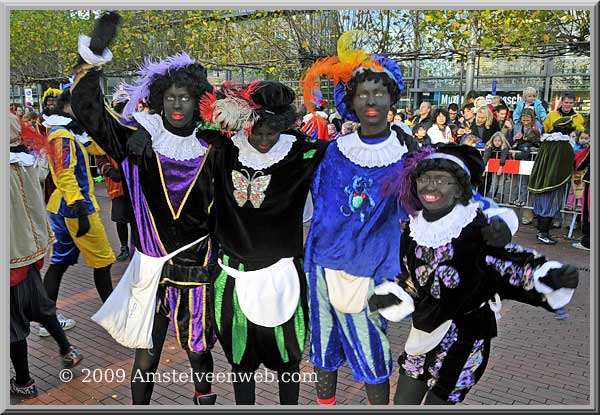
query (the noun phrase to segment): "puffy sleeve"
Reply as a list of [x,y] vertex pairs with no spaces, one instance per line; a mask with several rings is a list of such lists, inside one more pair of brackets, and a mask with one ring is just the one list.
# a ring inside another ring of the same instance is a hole
[[72,139],[65,137],[57,137],[50,140],[48,153],[49,165],[52,172],[55,178],[56,186],[61,193],[67,205],[71,206],[77,201],[84,199],[75,175],[75,168],[77,164],[77,159],[75,149],[75,144]]
[[574,289],[567,288],[551,287],[545,284],[543,279],[551,269],[563,267],[561,263],[548,260],[534,251],[515,244],[510,244],[503,248],[488,248],[486,254],[485,261],[496,274],[498,293],[500,297],[514,300],[535,306],[539,306],[551,311],[565,306],[570,302],[574,293]]

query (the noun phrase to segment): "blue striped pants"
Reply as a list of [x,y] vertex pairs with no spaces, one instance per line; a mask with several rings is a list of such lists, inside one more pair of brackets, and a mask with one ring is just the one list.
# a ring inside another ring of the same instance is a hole
[[[311,338],[310,360],[314,366],[325,371],[335,371],[347,360],[356,381],[371,384],[378,384],[387,380],[391,374],[393,363],[390,345],[386,335],[387,321],[377,312],[370,312],[367,305],[360,313],[342,313],[333,308],[329,300],[324,269],[317,265],[315,269],[307,273],[307,279],[309,291],[309,303]],[[369,296],[373,294],[374,284],[369,289]]]

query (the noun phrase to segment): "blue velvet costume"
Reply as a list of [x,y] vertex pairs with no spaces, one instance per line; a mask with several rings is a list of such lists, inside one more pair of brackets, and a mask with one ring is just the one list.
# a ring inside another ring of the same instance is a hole
[[[343,313],[333,308],[328,299],[324,268],[343,271],[354,276],[373,279],[374,283],[369,291],[386,280],[394,280],[400,271],[399,263],[400,221],[409,219],[405,211],[399,207],[394,197],[383,197],[381,191],[384,181],[395,170],[402,167],[403,158],[382,167],[363,167],[353,162],[340,151],[338,144],[347,138],[343,137],[330,145],[316,173],[311,191],[314,202],[314,215],[306,244],[305,265],[309,288],[311,335],[311,361],[315,367],[328,371],[335,371],[347,360],[357,381],[376,384],[386,381],[389,377],[393,363],[389,343],[386,336],[386,321],[376,312],[370,312],[367,305],[360,313]],[[365,144],[378,144],[389,137],[377,139],[361,139]]]

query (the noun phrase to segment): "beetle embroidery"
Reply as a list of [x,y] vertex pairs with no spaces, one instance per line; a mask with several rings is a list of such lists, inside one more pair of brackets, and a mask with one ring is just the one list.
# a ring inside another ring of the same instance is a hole
[[369,193],[369,189],[373,183],[372,179],[368,179],[358,176],[354,176],[352,186],[346,186],[344,190],[347,195],[348,193],[348,204],[339,207],[342,213],[346,217],[358,212],[361,222],[364,222],[369,210],[375,206],[375,202]]

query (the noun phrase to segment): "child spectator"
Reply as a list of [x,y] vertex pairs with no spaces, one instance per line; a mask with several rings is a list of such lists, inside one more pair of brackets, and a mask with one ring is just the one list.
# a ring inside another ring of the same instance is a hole
[[589,130],[586,130],[586,131],[579,134],[575,141],[576,143],[574,149],[575,152],[588,148],[589,146],[590,139]]
[[491,139],[487,142],[484,153],[483,158],[484,165],[487,165],[488,160],[491,158],[500,159],[500,165],[495,174],[491,173],[486,174],[488,178],[492,177],[492,182],[488,192],[488,197],[493,198],[498,202],[502,201],[504,186],[504,181],[503,168],[508,157],[510,146],[504,135],[500,132],[497,132],[492,135]]
[[469,135],[464,136],[462,142],[461,140],[460,144],[464,144],[472,147],[476,147],[480,142],[480,140],[477,136],[472,134],[467,134]]
[[[517,151],[514,157],[518,160],[531,160],[531,152],[539,143],[541,134],[539,130],[535,129],[530,129],[522,139],[516,140],[512,146],[512,149]],[[516,198],[512,200],[510,204],[521,207],[525,205],[528,196],[528,192],[527,188],[528,184],[528,175],[520,175],[513,179],[513,190],[512,194],[516,194]],[[525,222],[529,222],[526,219]]]
[[328,126],[328,132],[329,136],[328,137],[328,141],[332,141],[337,139],[339,135],[339,134],[334,123],[329,123]]
[[419,123],[413,129],[413,136],[415,137],[417,144],[419,148],[426,146],[431,146],[432,144],[431,140],[427,134],[426,125]]
[[451,143],[453,143],[457,144],[458,142],[458,137],[457,130],[458,132],[458,127],[456,124],[452,123],[448,125],[451,131]]

